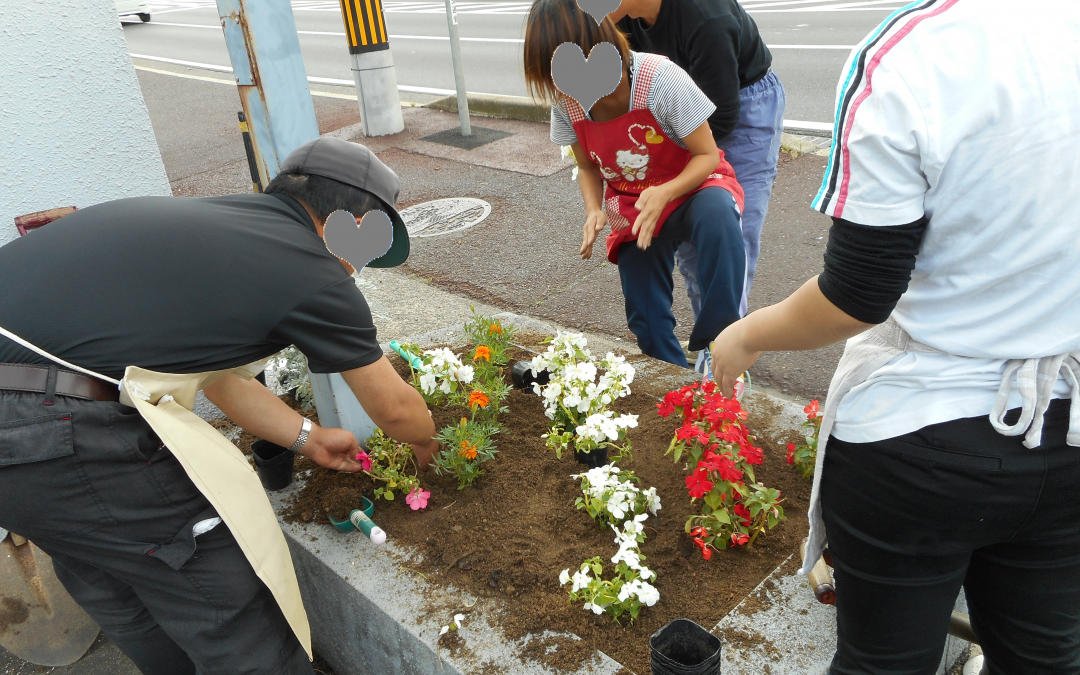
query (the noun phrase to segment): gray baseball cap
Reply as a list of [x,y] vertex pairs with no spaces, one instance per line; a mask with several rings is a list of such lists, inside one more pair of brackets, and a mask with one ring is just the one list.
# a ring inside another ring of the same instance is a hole
[[408,257],[410,251],[409,236],[405,225],[395,207],[400,192],[400,180],[394,171],[387,166],[366,146],[332,137],[324,136],[301,146],[290,153],[280,167],[279,173],[300,173],[325,177],[368,191],[379,199],[393,224],[393,241],[388,251],[382,256],[371,261],[367,266],[379,268],[393,267],[402,264]]

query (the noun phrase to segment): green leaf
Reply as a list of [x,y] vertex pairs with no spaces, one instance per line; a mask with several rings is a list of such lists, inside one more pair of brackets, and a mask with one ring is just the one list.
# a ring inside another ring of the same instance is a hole
[[680,459],[682,455],[683,449],[683,444],[675,445],[673,457],[673,461],[677,463]]
[[393,501],[394,499],[394,493],[393,491],[388,489],[384,491],[383,495],[385,499],[389,501]]
[[714,489],[704,496],[704,502],[713,509],[720,509],[722,504],[722,496],[720,492],[714,488]]

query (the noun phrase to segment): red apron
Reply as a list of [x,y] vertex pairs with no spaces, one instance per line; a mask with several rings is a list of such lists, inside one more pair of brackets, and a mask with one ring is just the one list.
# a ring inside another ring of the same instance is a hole
[[[631,108],[626,114],[607,122],[597,122],[586,119],[584,110],[574,99],[564,96],[569,116],[581,147],[588,157],[599,166],[605,181],[604,197],[608,220],[613,228],[606,241],[608,261],[617,264],[619,245],[637,238],[631,231],[639,212],[634,206],[641,193],[647,188],[667,182],[677,177],[692,159],[692,153],[667,137],[647,105],[647,98],[657,66],[667,59],[659,55],[645,55],[637,73]],[[657,236],[669,215],[700,189],[710,186],[721,186],[732,194],[741,212],[743,208],[743,191],[721,149],[717,167],[699,186],[669,203],[661,213],[653,237]]]

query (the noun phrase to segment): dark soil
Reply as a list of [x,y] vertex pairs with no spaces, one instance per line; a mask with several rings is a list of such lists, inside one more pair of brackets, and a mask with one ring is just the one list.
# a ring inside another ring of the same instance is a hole
[[[694,512],[684,485],[685,470],[664,455],[678,420],[658,417],[654,398],[638,392],[612,406],[619,412],[639,414],[639,427],[632,431],[634,461],[622,465],[635,471],[645,486],[656,486],[663,502],[661,512],[647,521],[647,539],[640,547],[649,567],[657,572],[661,599],[654,607],[644,610],[636,622],[617,625],[608,616],[596,616],[568,603],[567,590],[558,584],[559,573],[597,554],[608,560],[616,551],[612,531],[599,529],[587,515],[573,506],[581,491],[569,476],[585,470],[570,457],[557,458],[540,437],[549,427],[539,397],[515,389],[508,398],[509,412],[501,418],[506,428],[497,440],[499,453],[474,487],[459,491],[454,477],[423,474],[423,487],[432,492],[428,508],[416,513],[401,500],[376,502],[375,520],[397,543],[417,547],[423,554],[423,562],[412,564],[433,583],[453,584],[480,596],[507,598],[500,624],[511,640],[548,631],[571,632],[583,639],[531,637],[525,648],[529,655],[560,671],[573,671],[600,649],[638,674],[650,672],[648,637],[675,617],[685,617],[711,628],[795,550],[807,531],[806,510],[811,485],[785,464],[785,449],[767,439],[758,439],[765,451],[765,463],[756,470],[757,480],[782,491],[788,520],[760,537],[752,549],[721,551],[705,562],[683,530],[686,517]],[[371,497],[374,481],[362,474],[342,474],[318,468],[305,458],[298,458],[297,470],[314,469],[304,488],[285,512],[286,521],[327,523],[327,511],[343,520],[347,509],[359,508],[361,493]],[[440,428],[467,414],[467,409],[439,408],[432,412]],[[395,368],[407,377],[408,366],[394,355]]]

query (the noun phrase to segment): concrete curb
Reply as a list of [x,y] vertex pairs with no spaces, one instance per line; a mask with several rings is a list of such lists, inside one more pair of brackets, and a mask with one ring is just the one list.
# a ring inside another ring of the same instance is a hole
[[786,132],[782,134],[781,146],[781,150],[787,152],[795,154],[808,154],[820,156],[829,156],[829,151],[828,147],[822,147],[816,144],[807,137],[797,135]]
[[[525,121],[546,123],[550,121],[550,105],[538,103],[527,97],[505,96],[469,93],[467,97],[470,116],[475,116],[510,119]],[[458,108],[456,95],[440,98],[423,106],[440,110],[457,113]]]

